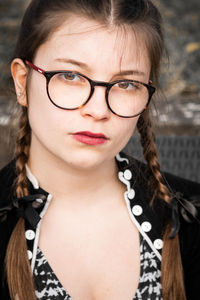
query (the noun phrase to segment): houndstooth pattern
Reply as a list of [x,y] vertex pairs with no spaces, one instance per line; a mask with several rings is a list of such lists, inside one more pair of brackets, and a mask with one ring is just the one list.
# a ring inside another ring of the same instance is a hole
[[[161,275],[161,263],[144,238],[140,235],[140,276],[138,288],[134,297],[133,296],[133,300],[162,300],[161,291],[161,285],[160,281]],[[47,261],[45,257],[38,247],[37,252],[36,261],[34,271],[34,275],[36,283],[36,297],[41,300],[73,300],[61,284],[53,271]]]

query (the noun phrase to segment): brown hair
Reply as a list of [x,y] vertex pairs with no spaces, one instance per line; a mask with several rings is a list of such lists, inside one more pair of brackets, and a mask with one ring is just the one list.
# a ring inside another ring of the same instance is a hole
[[[185,290],[184,285],[182,264],[179,243],[179,239],[177,234],[172,240],[168,237],[170,233],[171,227],[169,223],[164,234],[164,245],[162,251],[162,263],[161,267],[162,281],[162,295],[164,300],[186,300]],[[156,146],[155,141],[155,136],[153,132],[148,110],[146,110],[140,117],[138,121],[137,127],[141,137],[141,143],[143,147],[143,153],[144,157],[147,161],[150,178],[151,189],[153,192],[151,206],[156,196],[168,203],[171,201],[170,193],[168,189],[163,182],[163,179],[160,170],[160,165],[158,159],[158,155]]]
[[[14,56],[26,60],[33,61],[35,55],[39,46],[45,42],[50,36],[62,23],[66,18],[67,14],[74,14],[95,20],[104,25],[113,25],[117,26],[127,25],[133,28],[133,31],[138,29],[143,32],[146,45],[151,63],[151,79],[157,82],[161,59],[164,47],[160,13],[150,0],[145,0],[67,0],[32,0],[24,15]],[[6,257],[6,266],[9,289],[12,300],[18,295],[20,300],[35,300],[34,287],[34,282],[27,255],[27,251],[26,242],[24,236],[24,221],[20,219],[13,232],[8,247]],[[162,253],[162,291],[164,300],[182,300],[186,299],[183,281],[182,268],[178,236],[173,239],[169,239],[170,224],[169,224],[164,235],[164,245]],[[163,183],[155,142],[155,138],[151,127],[151,123],[148,110],[140,116],[138,123],[138,130],[140,134],[145,158],[147,162],[151,177],[152,187],[155,192],[153,198],[159,196],[163,201],[170,202],[170,195],[167,188]],[[16,168],[17,172],[16,189],[17,196],[20,197],[28,194],[25,166],[28,159],[31,133],[26,109],[23,107],[20,125],[18,141],[16,147]]]

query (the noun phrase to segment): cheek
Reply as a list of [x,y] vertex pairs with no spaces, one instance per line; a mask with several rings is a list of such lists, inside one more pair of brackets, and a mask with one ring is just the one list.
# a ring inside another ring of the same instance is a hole
[[69,132],[73,132],[78,127],[78,123],[77,112],[74,112],[62,110],[54,106],[46,96],[39,92],[35,95],[30,92],[29,97],[29,121],[32,132],[42,144],[50,145],[53,144],[59,144],[64,141],[66,136]]
[[122,119],[120,123],[119,123],[117,127],[112,126],[114,127],[112,128],[118,128],[115,133],[116,138],[115,138],[117,146],[118,144],[119,150],[120,150],[124,148],[133,134],[136,127],[137,123],[139,117],[135,117],[137,118],[129,119]]
[[121,135],[127,136],[131,136],[133,133],[136,127],[137,123],[139,117],[134,117],[136,118],[124,119],[123,119],[121,124],[119,128],[120,128]]
[[28,102],[29,120],[32,131],[36,136],[41,137],[46,139],[53,135],[55,137],[56,133],[60,132],[62,125],[62,115],[62,111],[58,110],[50,101],[47,95],[46,88],[46,83],[45,78],[36,76],[30,83],[28,87]]

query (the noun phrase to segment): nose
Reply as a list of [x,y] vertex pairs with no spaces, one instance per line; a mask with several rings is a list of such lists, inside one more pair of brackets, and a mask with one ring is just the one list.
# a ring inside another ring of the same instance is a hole
[[94,89],[94,91],[91,97],[87,103],[81,108],[81,112],[82,116],[90,117],[95,119],[98,120],[105,120],[109,118],[111,113],[111,112],[108,107],[106,101],[106,88],[102,86],[95,86]]

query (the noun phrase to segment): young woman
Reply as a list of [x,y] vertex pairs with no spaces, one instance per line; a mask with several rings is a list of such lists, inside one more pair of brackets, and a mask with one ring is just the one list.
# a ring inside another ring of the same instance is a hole
[[[72,0],[32,0],[24,16],[11,68],[18,102],[21,107],[20,123],[14,160],[0,172],[0,190],[1,278],[0,299],[34,300],[39,299],[108,300],[157,299],[172,300],[197,299],[200,277],[200,227],[198,221],[198,212],[200,192],[200,185],[171,175],[161,173],[149,114],[150,101],[155,91],[163,48],[163,39],[160,14],[150,0]],[[147,164],[143,164],[121,152],[137,127],[140,134]]]

